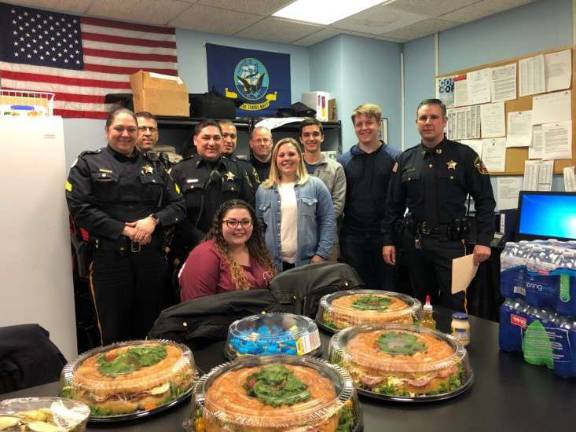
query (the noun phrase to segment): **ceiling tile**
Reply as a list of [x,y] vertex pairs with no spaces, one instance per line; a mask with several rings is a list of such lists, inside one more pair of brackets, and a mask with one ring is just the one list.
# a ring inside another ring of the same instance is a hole
[[386,33],[423,20],[428,16],[412,12],[408,12],[392,8],[388,5],[374,7],[332,24],[332,27],[375,35]]
[[321,42],[330,38],[336,36],[342,32],[335,29],[330,28],[326,28],[321,30],[304,37],[293,42],[293,44],[301,46],[311,46],[317,43]]
[[461,23],[432,18],[421,21],[416,24],[410,25],[400,29],[380,35],[380,37],[387,39],[390,38],[400,41],[405,42],[416,39],[436,33],[458,25]]
[[456,21],[462,23],[474,21],[494,14],[533,2],[535,0],[484,0],[475,4],[474,4],[444,15],[440,18],[452,21]]
[[70,14],[83,14],[89,7],[93,0],[13,0],[8,2],[8,3],[26,7],[55,11]]
[[397,0],[387,6],[394,9],[403,10],[409,12],[413,12],[417,11],[419,14],[426,15],[430,17],[436,17],[459,9],[477,2],[480,0]]
[[285,20],[278,18],[269,17],[235,34],[235,36],[269,41],[283,43],[291,43],[304,37],[312,34],[322,29],[322,26],[308,24]]
[[160,25],[165,25],[184,11],[192,6],[191,4],[178,0],[124,0],[120,1],[114,0],[99,0],[93,2],[86,14],[93,16],[104,17],[117,20]]
[[267,16],[272,14],[289,4],[293,2],[293,0],[196,0],[201,4],[226,9],[253,14],[261,16]]
[[263,18],[254,15],[222,9],[212,7],[200,4],[195,4],[170,22],[170,25],[180,28],[188,29],[196,31],[227,35],[231,35],[253,24]]

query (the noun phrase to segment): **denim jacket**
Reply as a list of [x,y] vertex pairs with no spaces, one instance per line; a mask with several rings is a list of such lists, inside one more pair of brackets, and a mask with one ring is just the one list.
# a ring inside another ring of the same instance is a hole
[[[298,213],[296,266],[308,264],[313,256],[317,255],[329,259],[335,236],[335,219],[332,201],[329,191],[322,181],[311,175],[306,183],[295,186]],[[270,188],[259,187],[256,194],[256,208],[257,216],[265,228],[265,240],[268,249],[278,270],[282,271],[281,248],[281,235],[280,231],[281,217],[280,197],[277,186],[275,185]]]

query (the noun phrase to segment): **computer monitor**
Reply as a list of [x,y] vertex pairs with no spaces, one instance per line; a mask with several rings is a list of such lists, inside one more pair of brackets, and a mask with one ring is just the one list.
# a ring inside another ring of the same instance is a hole
[[552,238],[560,240],[576,240],[576,192],[543,192],[521,191],[519,195],[518,217],[517,240],[547,239]]

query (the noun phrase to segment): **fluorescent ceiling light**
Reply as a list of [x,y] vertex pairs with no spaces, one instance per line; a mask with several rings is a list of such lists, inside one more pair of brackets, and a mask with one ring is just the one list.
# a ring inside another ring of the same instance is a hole
[[384,2],[388,3],[391,1],[377,0],[297,0],[273,14],[273,16],[306,22],[327,25],[362,11],[376,5]]

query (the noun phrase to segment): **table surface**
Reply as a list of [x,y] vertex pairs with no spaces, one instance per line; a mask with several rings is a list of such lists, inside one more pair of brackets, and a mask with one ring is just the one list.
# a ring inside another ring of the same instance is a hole
[[[500,352],[498,346],[498,324],[478,318],[470,317],[472,337],[469,353],[475,376],[475,383],[468,391],[453,399],[426,403],[404,403],[375,400],[360,396],[365,432],[385,431],[404,432],[444,432],[455,427],[469,432],[502,431],[542,432],[572,428],[576,421],[576,380],[567,380],[559,378],[545,368],[525,364],[520,355]],[[88,432],[105,429],[126,432],[151,432],[182,431],[182,422],[189,413],[189,403],[186,402],[165,412],[136,421],[110,424],[89,424]],[[204,372],[226,361],[223,352],[223,343],[217,343],[194,351],[195,361]],[[0,396],[1,399],[26,396],[55,396],[58,391],[58,383],[52,383]],[[448,330],[448,314],[440,312],[439,330]],[[323,347],[326,347],[330,335],[322,334]]]

